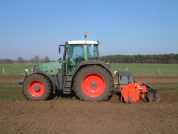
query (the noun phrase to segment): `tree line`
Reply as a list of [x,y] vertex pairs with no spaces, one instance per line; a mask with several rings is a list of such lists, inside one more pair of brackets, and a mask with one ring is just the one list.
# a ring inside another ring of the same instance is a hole
[[141,54],[135,55],[113,55],[101,56],[100,59],[101,60],[105,62],[116,63],[156,63],[167,64],[171,64],[178,63],[178,54],[174,54],[170,53],[172,54],[163,54],[155,55],[157,54],[151,55],[139,55]]
[[[101,61],[113,63],[153,63],[170,64],[174,64],[178,63],[178,54],[174,54],[170,53],[172,54],[168,54],[150,55],[139,55],[141,54],[135,55],[111,55],[101,56],[100,59]],[[35,56],[29,60],[25,60],[21,57],[20,56],[16,59],[18,60],[6,59],[2,59],[0,60],[0,64],[12,64],[17,63],[21,64],[38,63],[42,63],[55,62],[54,60],[50,60],[48,56],[44,57],[46,58],[41,58],[37,55]]]
[[18,60],[6,59],[0,59],[0,64],[12,64],[16,63],[23,64],[28,64],[39,63],[43,63],[54,62],[54,60],[50,60],[48,56],[45,56],[45,58],[41,58],[40,60],[40,58],[37,54],[35,57],[34,55],[34,58],[29,59],[31,60],[26,60],[19,56],[17,59]]

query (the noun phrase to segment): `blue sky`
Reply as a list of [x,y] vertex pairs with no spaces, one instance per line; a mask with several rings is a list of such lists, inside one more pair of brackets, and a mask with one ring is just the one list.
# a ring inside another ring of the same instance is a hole
[[88,34],[87,40],[100,40],[99,51],[101,56],[106,55],[110,55],[121,54],[125,55],[150,54],[161,54],[178,53],[178,0],[79,0],[62,0],[64,1],[56,0],[0,0],[0,59],[5,59],[7,58],[16,60],[20,56],[24,59],[30,59],[37,55],[41,58],[48,56],[52,60],[56,60],[63,55],[58,53],[58,45],[64,43],[69,40],[84,40],[84,33],[87,32]]

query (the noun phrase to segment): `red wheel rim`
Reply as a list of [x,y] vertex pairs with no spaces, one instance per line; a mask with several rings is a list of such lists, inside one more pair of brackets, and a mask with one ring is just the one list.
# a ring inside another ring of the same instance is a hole
[[[35,81],[30,82],[28,86],[28,90],[30,94],[34,97],[40,97],[44,92],[44,88],[45,90],[43,83],[38,80],[33,80]],[[36,87],[36,91],[35,89]]]
[[100,74],[91,73],[87,75],[86,75],[82,81],[82,84],[81,84],[83,92],[88,96],[91,97],[96,97],[100,95],[104,92],[105,88],[105,81],[102,76],[98,75]]

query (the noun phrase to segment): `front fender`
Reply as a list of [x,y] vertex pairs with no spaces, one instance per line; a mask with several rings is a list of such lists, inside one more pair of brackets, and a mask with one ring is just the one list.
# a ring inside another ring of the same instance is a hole
[[35,73],[40,74],[41,74],[47,77],[47,79],[48,77],[51,82],[53,87],[53,94],[56,94],[56,87],[54,78],[47,73],[42,71],[38,71]]

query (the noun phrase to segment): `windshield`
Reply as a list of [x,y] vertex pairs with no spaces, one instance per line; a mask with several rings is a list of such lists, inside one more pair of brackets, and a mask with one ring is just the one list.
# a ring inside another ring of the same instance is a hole
[[94,45],[91,45],[87,44],[87,54],[88,60],[98,60],[99,55],[98,52],[98,45],[92,44]]

